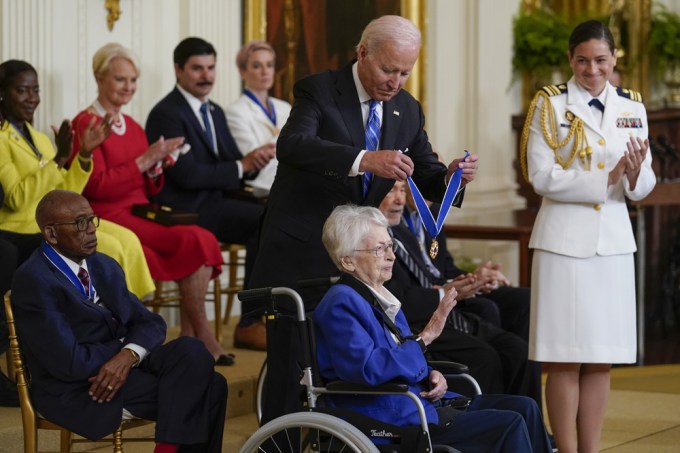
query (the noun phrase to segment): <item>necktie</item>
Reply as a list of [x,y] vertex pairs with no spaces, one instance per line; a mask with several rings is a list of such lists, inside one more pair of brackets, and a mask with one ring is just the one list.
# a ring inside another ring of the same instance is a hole
[[[418,264],[410,255],[401,242],[394,238],[393,239],[397,246],[395,254],[400,261],[405,264],[408,269],[417,279],[422,287],[431,289],[432,285],[429,278],[423,270]],[[473,325],[464,315],[453,309],[448,316],[448,322],[454,329],[465,333],[469,333],[473,332]]]
[[[370,100],[370,108],[365,131],[365,144],[367,152],[377,150],[380,138],[380,118],[377,109],[379,105],[378,101]],[[367,194],[372,177],[372,173],[367,171],[368,172],[364,172],[363,183],[363,192],[364,198]]]
[[203,121],[204,127],[204,133],[207,140],[210,145],[214,153],[216,149],[214,142],[210,125],[209,116],[208,109],[209,111],[209,103],[205,103],[201,104],[200,108],[201,116]]
[[588,105],[596,108],[602,112],[604,112],[605,107],[599,99],[595,98],[594,98],[589,101]]
[[410,273],[414,275],[422,287],[431,289],[432,285],[429,278],[415,260],[411,256],[400,241],[395,238],[393,239],[397,246],[395,253],[398,259],[406,266]]
[[85,292],[88,297],[90,296],[89,289],[90,291],[90,280],[88,272],[84,269],[85,268],[80,267],[77,275],[85,290]]

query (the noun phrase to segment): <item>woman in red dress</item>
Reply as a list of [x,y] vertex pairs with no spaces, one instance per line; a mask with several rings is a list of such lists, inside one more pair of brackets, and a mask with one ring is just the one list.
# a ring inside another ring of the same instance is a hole
[[[89,124],[100,120],[108,113],[112,120],[112,133],[93,152],[93,172],[83,193],[99,216],[124,226],[135,232],[141,241],[152,276],[157,280],[178,282],[181,298],[181,335],[193,336],[201,339],[219,364],[231,364],[234,360],[223,349],[210,330],[205,309],[205,297],[210,279],[219,275],[223,261],[219,244],[213,234],[203,228],[192,225],[165,226],[131,214],[133,204],[144,204],[149,202],[148,198],[161,190],[163,183],[163,163],[172,158],[170,154],[183,144],[184,138],[161,139],[149,146],[143,128],[129,116],[121,113],[121,107],[131,101],[136,90],[139,64],[131,51],[117,44],[107,44],[96,52],[93,58],[93,69],[98,87],[98,97],[94,103],[75,117],[73,127],[78,131],[85,129]],[[73,140],[73,151],[80,149],[78,139]]]

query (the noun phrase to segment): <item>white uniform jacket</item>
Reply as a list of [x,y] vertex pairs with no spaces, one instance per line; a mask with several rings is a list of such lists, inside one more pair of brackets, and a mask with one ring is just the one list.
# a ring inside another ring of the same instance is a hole
[[229,129],[241,153],[245,155],[258,147],[271,142],[275,142],[281,129],[285,125],[291,110],[291,105],[285,101],[270,97],[276,113],[276,125],[273,124],[259,106],[245,94],[241,94],[239,98],[227,108],[226,112]]
[[[590,97],[572,78],[565,87],[561,85],[557,89],[560,93],[549,97],[557,120],[557,141],[561,142],[567,137],[571,123],[569,112],[584,121],[585,136],[593,152],[589,172],[578,155],[568,168],[564,169],[556,161],[554,152],[544,140],[541,122],[541,107],[545,99],[540,97],[531,122],[527,156],[529,178],[535,191],[544,198],[533,229],[529,247],[569,256],[583,258],[598,255],[629,254],[637,250],[624,197],[637,201],[649,194],[655,185],[655,176],[651,167],[652,156],[648,153],[641,170],[635,189],[631,191],[625,175],[617,184],[608,187],[608,174],[623,155],[630,135],[646,139],[648,135],[646,111],[642,103],[631,100],[628,92],[606,84],[605,110],[600,125],[588,103]],[[573,150],[573,136],[569,143],[558,150],[565,161]]]

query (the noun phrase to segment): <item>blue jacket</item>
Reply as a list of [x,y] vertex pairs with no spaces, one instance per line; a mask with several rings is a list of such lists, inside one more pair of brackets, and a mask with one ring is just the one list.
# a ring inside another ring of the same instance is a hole
[[[329,290],[315,310],[313,315],[317,345],[317,359],[322,377],[326,380],[341,380],[364,385],[378,385],[394,381],[406,383],[416,395],[422,390],[421,381],[426,385],[430,370],[420,346],[414,341],[407,341],[398,346],[383,321],[383,313],[371,291],[362,283],[351,276],[343,275],[340,281]],[[328,397],[332,404],[351,409],[384,422],[402,426],[419,424],[417,409],[411,400],[403,396],[390,395],[371,397],[341,396]],[[438,418],[434,405],[421,397],[429,423],[438,423]],[[395,323],[405,337],[412,334],[403,314],[400,310]]]

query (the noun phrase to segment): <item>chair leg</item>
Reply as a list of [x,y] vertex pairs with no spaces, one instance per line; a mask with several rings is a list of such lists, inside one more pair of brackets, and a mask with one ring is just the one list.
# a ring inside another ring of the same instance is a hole
[[230,291],[227,296],[227,304],[225,314],[224,325],[228,324],[232,310],[235,294],[234,292]]
[[221,287],[221,282],[219,277],[213,280],[214,304],[214,315],[215,337],[220,344],[222,342],[221,325],[222,324],[221,315],[222,310],[221,305],[222,296]]
[[60,431],[60,453],[70,453],[72,444],[72,433],[70,430],[62,429]]
[[122,431],[122,427],[119,427],[113,434],[113,453],[123,453]]
[[27,427],[24,422],[24,453],[37,453],[38,449],[37,428],[33,424],[33,428]]
[[230,318],[235,296],[234,290],[238,286],[237,282],[239,266],[239,251],[236,247],[229,250],[229,277],[228,285],[229,291],[227,295],[227,305],[223,321],[226,326]]

